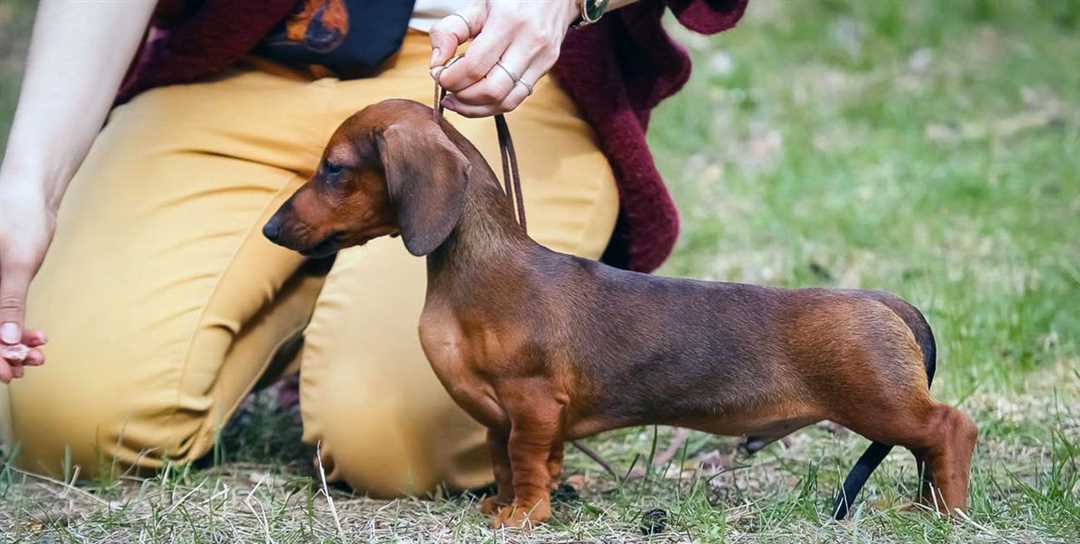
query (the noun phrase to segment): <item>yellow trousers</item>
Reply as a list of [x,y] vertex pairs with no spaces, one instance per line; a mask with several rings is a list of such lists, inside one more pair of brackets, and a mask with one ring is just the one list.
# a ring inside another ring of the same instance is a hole
[[[384,238],[340,253],[330,270],[265,240],[259,232],[266,218],[311,174],[332,131],[349,115],[371,103],[396,96],[430,103],[433,89],[427,66],[430,50],[426,35],[411,32],[392,66],[376,78],[360,80],[310,79],[255,58],[211,81],[154,89],[115,110],[71,184],[59,212],[55,240],[31,289],[27,323],[48,332],[47,363],[0,392],[0,424],[19,451],[17,463],[26,469],[54,475],[63,470],[66,455],[89,478],[103,466],[159,467],[167,460],[186,462],[203,456],[240,401],[260,381],[299,368],[304,441],[320,443],[328,474],[376,497],[428,492],[441,482],[463,489],[492,481],[483,430],[453,403],[430,369],[418,342],[417,324],[425,293],[425,261],[409,255],[399,239]],[[608,242],[617,214],[617,195],[610,167],[597,147],[594,135],[558,83],[545,77],[524,105],[508,117],[518,150],[531,236],[552,249],[597,258]],[[469,120],[450,114],[449,120],[480,149],[498,172],[498,146],[492,119]],[[292,360],[279,356],[302,337],[302,348]]]

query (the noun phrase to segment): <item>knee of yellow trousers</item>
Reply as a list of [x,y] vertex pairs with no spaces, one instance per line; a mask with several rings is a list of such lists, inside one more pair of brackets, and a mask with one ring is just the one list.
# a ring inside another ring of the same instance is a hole
[[12,445],[17,454],[16,463],[27,470],[57,476],[72,476],[77,469],[79,478],[92,478],[104,473],[114,475],[132,468],[159,468],[169,461],[187,462],[204,453],[212,442],[210,398],[198,395],[183,395],[177,388],[179,373],[184,372],[183,365],[163,363],[160,359],[177,355],[169,352],[155,356],[150,346],[130,345],[122,348],[113,343],[97,344],[78,341],[78,334],[64,334],[63,327],[54,327],[57,332],[48,348],[49,361],[9,388],[9,416]]
[[485,486],[494,480],[486,444],[486,430],[459,408],[445,392],[439,391],[445,398],[435,402],[425,402],[419,410],[416,404],[373,398],[372,403],[360,410],[341,411],[330,408],[336,404],[333,398],[313,395],[318,406],[304,408],[305,442],[319,443],[325,469],[330,479],[344,481],[356,490],[377,497],[392,497],[431,494],[442,484],[453,490],[470,489]]
[[140,410],[123,395],[108,395],[92,399],[80,394],[54,395],[47,403],[22,395],[13,396],[11,406],[12,445],[17,464],[27,470],[48,475],[71,477],[77,472],[78,478],[93,478],[103,474],[114,476],[131,468],[160,468],[167,460],[186,461],[184,452],[191,452],[190,444],[201,424],[201,419],[158,411]]

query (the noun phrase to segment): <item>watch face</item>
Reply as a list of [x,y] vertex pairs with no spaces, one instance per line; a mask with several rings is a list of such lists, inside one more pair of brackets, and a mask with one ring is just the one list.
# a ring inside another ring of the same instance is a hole
[[608,6],[609,0],[586,0],[585,4],[587,16],[590,21],[596,21],[604,14]]

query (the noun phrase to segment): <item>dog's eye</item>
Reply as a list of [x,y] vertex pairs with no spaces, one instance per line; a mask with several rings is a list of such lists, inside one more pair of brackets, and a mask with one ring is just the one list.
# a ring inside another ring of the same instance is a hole
[[323,172],[325,176],[330,177],[335,177],[343,171],[343,167],[339,164],[331,163],[333,162],[326,161],[323,165]]

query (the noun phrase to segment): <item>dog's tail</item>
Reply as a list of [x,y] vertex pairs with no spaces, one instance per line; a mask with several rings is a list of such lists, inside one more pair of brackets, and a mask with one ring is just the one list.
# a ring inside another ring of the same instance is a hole
[[[912,332],[922,352],[928,387],[932,382],[936,368],[936,343],[931,328],[922,313],[913,306],[900,299],[888,294],[873,292],[871,296],[891,309],[905,322]],[[834,519],[840,520],[846,517],[850,507],[872,473],[890,452],[894,446],[874,441],[860,457],[845,479],[843,486],[834,504]]]

